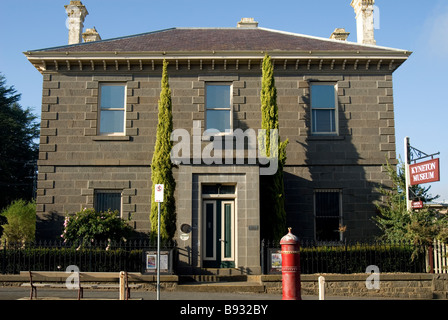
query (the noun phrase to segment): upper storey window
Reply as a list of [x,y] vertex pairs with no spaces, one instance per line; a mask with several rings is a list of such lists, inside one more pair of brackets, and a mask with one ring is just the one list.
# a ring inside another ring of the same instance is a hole
[[311,86],[311,124],[312,134],[319,134],[336,135],[338,131],[337,126],[337,100],[336,87],[334,84],[326,83],[313,83]]
[[100,135],[125,135],[125,98],[126,86],[123,84],[102,84],[100,87],[100,101],[99,132]]
[[213,129],[218,131],[220,133],[229,133],[232,129],[232,84],[223,83],[206,84],[206,114],[205,125],[207,130]]

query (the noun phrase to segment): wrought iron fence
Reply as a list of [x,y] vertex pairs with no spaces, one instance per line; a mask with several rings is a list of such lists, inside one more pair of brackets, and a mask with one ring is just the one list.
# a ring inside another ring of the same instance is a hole
[[[157,250],[157,244],[148,240],[133,240],[129,241],[116,243],[104,242],[97,242],[81,246],[71,243],[65,243],[61,241],[44,241],[30,244],[4,243],[0,243],[0,273],[7,274],[16,274],[22,271],[34,270],[35,271],[66,271],[67,266],[76,265],[82,272],[117,272],[121,271],[136,272],[142,272],[145,268],[145,253],[149,251]],[[161,249],[166,251],[175,249],[175,244],[171,242],[166,242],[161,244]]]
[[[146,253],[157,249],[156,243],[148,240],[133,240],[128,242],[113,243],[103,242],[80,246],[60,241],[46,241],[29,244],[12,244],[0,243],[0,273],[7,274],[16,274],[22,271],[34,270],[39,271],[65,271],[69,265],[76,265],[82,272],[116,272],[120,271],[137,272],[144,272]],[[332,242],[300,241],[300,266],[302,274],[327,273],[339,273],[343,274],[358,273],[365,273],[367,266],[376,265],[381,272],[400,272],[423,273],[428,271],[427,262],[428,253],[425,247],[405,242]],[[281,249],[279,244],[267,241],[262,241],[260,254],[262,270],[265,274],[281,272]],[[161,245],[162,250],[176,250],[176,243],[166,242]],[[176,265],[176,253],[174,256],[173,264]]]
[[[422,273],[426,272],[427,268],[426,259],[426,249],[423,245],[419,246],[408,242],[327,242],[306,241],[300,241],[300,266],[302,274],[327,273],[338,273],[342,274],[361,273],[365,273],[368,266],[373,265],[377,266],[381,272],[399,272]],[[279,243],[266,241],[262,241],[261,248],[261,262],[263,273],[267,274],[274,273],[281,273],[281,248]]]

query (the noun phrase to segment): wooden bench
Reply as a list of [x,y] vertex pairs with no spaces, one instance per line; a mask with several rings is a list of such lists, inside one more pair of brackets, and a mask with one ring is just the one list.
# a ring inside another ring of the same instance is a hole
[[[124,271],[119,273],[113,272],[102,273],[88,272],[78,272],[78,281],[75,281],[71,289],[78,289],[78,300],[82,299],[83,297],[84,288],[89,289],[114,289],[118,288],[120,291],[120,299],[129,300],[131,288],[140,288],[140,285],[129,285],[129,276],[131,275]],[[37,298],[37,288],[70,288],[66,282],[69,276],[71,276],[73,273],[58,271],[33,271],[23,272],[19,272],[22,276],[26,274],[29,276],[29,283],[22,284],[22,286],[30,286],[30,299]],[[119,284],[87,284],[82,282],[81,280],[94,282],[99,280],[106,281],[113,281],[120,280]],[[37,280],[40,283],[36,283]]]

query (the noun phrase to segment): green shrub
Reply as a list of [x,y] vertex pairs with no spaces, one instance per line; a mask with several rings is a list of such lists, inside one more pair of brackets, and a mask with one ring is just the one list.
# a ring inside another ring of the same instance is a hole
[[8,242],[9,243],[22,244],[34,241],[35,237],[36,223],[36,206],[35,202],[28,202],[24,200],[16,200],[9,206],[0,213],[0,215],[6,218],[7,224],[2,225],[3,231],[2,237],[0,239],[0,243]]
[[64,228],[61,238],[63,238],[65,242],[70,242],[76,245],[86,245],[95,242],[117,242],[125,240],[131,236],[133,230],[126,222],[126,221],[120,218],[117,211],[97,212],[93,209],[89,209],[85,208],[85,209],[73,215],[65,217]]

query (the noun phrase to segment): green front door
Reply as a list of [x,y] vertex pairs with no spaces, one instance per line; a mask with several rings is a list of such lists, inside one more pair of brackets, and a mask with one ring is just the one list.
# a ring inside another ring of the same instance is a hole
[[234,200],[204,200],[203,205],[203,266],[211,268],[231,268],[235,266],[234,251],[235,246],[234,225]]

